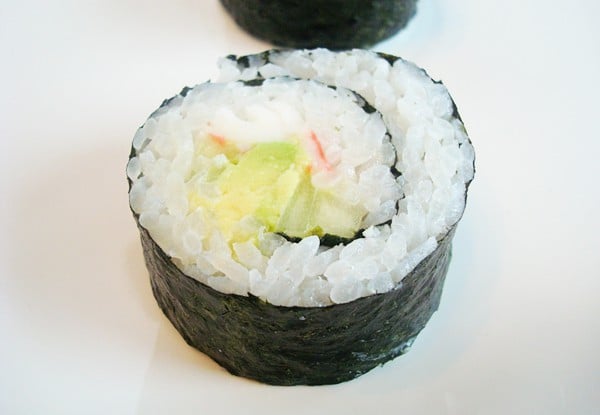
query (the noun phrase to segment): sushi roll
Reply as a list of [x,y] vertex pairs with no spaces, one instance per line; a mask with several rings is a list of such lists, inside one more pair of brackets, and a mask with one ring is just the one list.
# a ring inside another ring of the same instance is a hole
[[279,46],[303,48],[324,47],[332,49],[345,49],[355,47],[368,47],[395,34],[406,25],[416,12],[416,0],[310,0],[306,1],[288,0],[221,0],[222,4],[239,26],[254,36],[274,43]]
[[450,260],[452,237],[465,208],[467,189],[474,175],[474,151],[455,106],[445,87],[415,65],[400,58],[358,49],[342,52],[315,50],[273,50],[252,56],[229,56],[219,61],[219,78],[184,90],[163,103],[135,133],[127,167],[130,206],[139,230],[153,293],[161,309],[189,345],[201,350],[233,374],[276,385],[329,384],[350,380],[407,351],[438,306]]

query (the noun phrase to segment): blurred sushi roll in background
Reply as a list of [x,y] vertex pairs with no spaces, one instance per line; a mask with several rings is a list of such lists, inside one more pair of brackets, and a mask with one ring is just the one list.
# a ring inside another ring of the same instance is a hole
[[474,151],[455,105],[442,83],[431,80],[424,70],[400,58],[358,49],[344,52],[316,49],[312,50],[274,50],[244,57],[228,56],[219,62],[219,79],[188,88],[163,103],[136,132],[127,166],[130,205],[139,228],[154,295],[161,309],[185,339],[234,374],[277,385],[336,383],[352,379],[407,351],[438,306],[449,263],[452,237],[465,208],[467,189],[474,175]]
[[325,47],[332,49],[346,49],[356,47],[368,47],[393,35],[406,26],[416,11],[416,0],[308,0],[304,1],[292,0],[220,0],[223,5],[240,27],[257,38],[269,41],[278,46],[301,48]]

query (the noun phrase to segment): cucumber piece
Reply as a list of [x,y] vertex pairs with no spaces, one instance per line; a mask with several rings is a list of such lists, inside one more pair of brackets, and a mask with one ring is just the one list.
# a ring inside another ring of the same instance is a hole
[[284,209],[288,205],[301,181],[301,176],[296,168],[291,167],[282,174],[277,180],[273,188],[265,192],[265,195],[255,213],[255,217],[267,226],[267,230],[271,232],[275,231],[278,222]]
[[294,192],[280,218],[275,230],[290,236],[295,237],[302,238],[310,235],[312,230],[310,225],[311,215],[315,200],[315,190],[311,183],[309,174],[304,174]]
[[322,237],[327,234],[345,239],[350,239],[354,237],[360,228],[361,222],[366,212],[362,207],[350,205],[341,199],[328,192],[315,189],[308,174],[304,174],[282,215],[275,230],[280,233],[292,238],[302,238],[312,235]]
[[311,220],[312,224],[317,225],[322,229],[323,233],[339,236],[343,238],[352,238],[360,228],[361,223],[364,216],[367,212],[361,206],[351,205],[330,193],[326,192],[317,192],[314,202],[312,216]]

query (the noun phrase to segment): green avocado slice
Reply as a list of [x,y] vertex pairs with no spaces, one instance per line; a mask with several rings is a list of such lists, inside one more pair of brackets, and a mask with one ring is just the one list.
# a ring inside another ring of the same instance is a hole
[[289,142],[270,142],[258,144],[240,156],[237,164],[229,164],[218,179],[221,197],[216,206],[215,213],[221,230],[230,242],[240,242],[248,239],[250,235],[240,233],[236,226],[244,217],[253,216],[270,230],[276,224],[281,212],[291,197],[298,182],[295,163],[299,160],[299,148],[297,144]]

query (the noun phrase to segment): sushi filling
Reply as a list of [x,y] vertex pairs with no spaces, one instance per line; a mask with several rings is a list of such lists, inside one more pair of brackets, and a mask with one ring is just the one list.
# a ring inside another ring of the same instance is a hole
[[[202,208],[214,213],[219,228],[228,243],[250,240],[256,241],[257,234],[245,232],[236,225],[248,221],[255,221],[262,231],[279,233],[287,236],[301,238],[313,235],[322,237],[325,233],[351,239],[358,231],[366,211],[363,207],[335,195],[332,190],[315,188],[311,179],[313,169],[322,168],[328,171],[334,170],[324,158],[311,162],[301,145],[293,140],[259,143],[242,153],[233,153],[231,158],[223,159],[218,171],[208,175],[207,180],[216,186],[217,191],[211,195],[203,195],[198,189],[190,190],[190,211]],[[223,138],[221,145],[225,146],[229,143]]]
[[401,60],[391,63],[371,52],[336,53],[320,50],[258,54],[238,63],[234,58],[222,61],[220,82],[203,84],[183,91],[156,111],[136,133],[127,172],[131,181],[130,205],[153,239],[183,272],[221,292],[255,296],[278,306],[326,306],[393,289],[414,267],[437,247],[437,241],[461,217],[467,184],[473,176],[473,151],[460,121],[454,116],[452,102],[444,87],[431,81],[422,71]]

